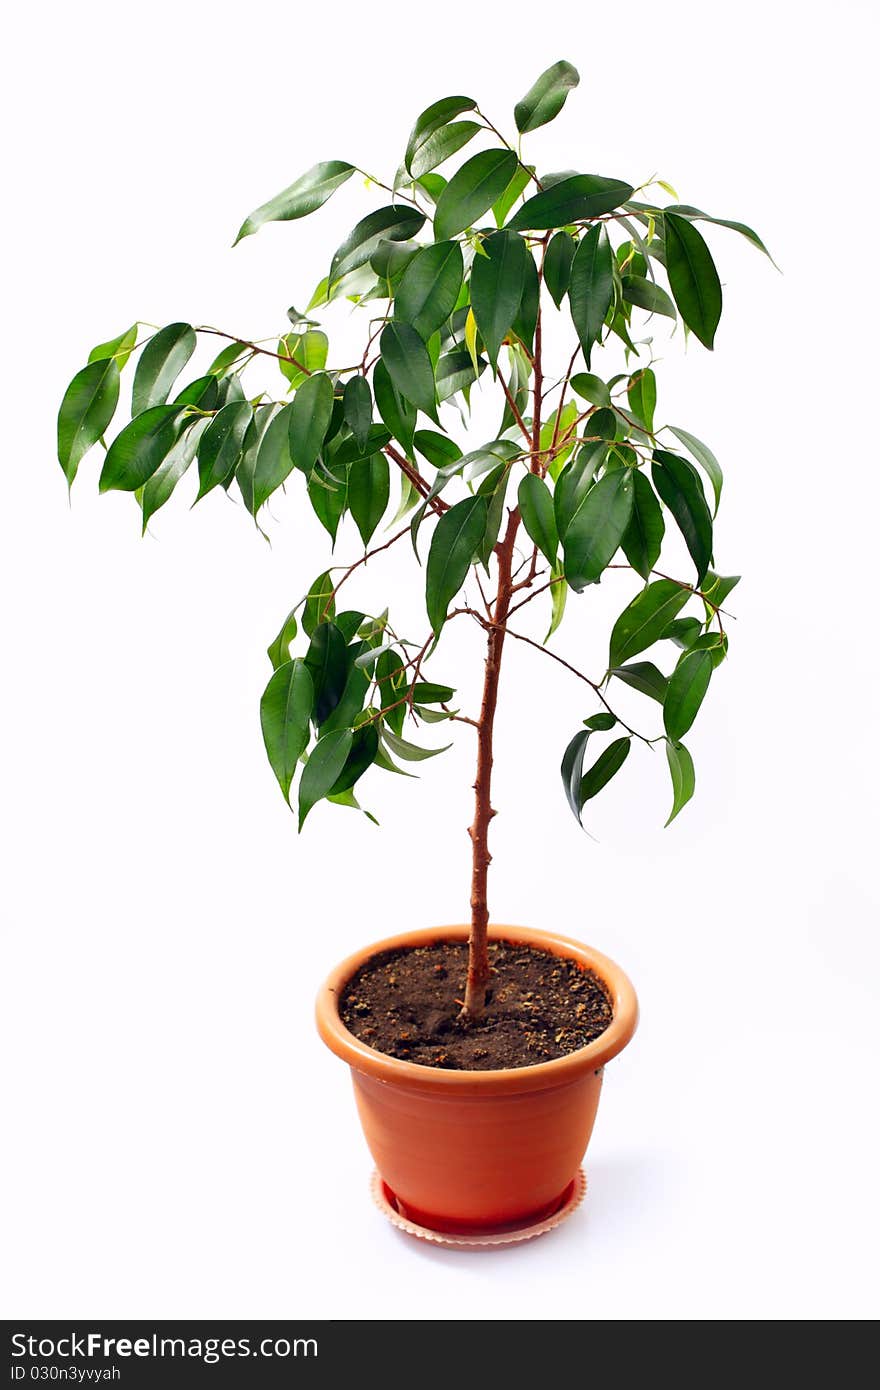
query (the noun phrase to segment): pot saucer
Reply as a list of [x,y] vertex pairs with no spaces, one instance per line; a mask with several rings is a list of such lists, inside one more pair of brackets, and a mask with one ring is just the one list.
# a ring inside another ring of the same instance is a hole
[[541,1221],[523,1226],[506,1227],[472,1234],[446,1233],[416,1224],[398,1210],[396,1199],[376,1169],[372,1174],[370,1188],[374,1202],[383,1215],[398,1229],[411,1236],[445,1248],[458,1249],[484,1249],[525,1242],[553,1230],[571,1215],[582,1202],[586,1192],[587,1180],[583,1169],[579,1169],[557,1210]]

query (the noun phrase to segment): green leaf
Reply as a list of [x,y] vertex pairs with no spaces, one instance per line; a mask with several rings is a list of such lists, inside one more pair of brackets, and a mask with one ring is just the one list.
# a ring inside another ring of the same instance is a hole
[[435,239],[445,240],[455,236],[473,225],[505,191],[517,166],[517,157],[512,151],[504,149],[489,149],[471,157],[453,176],[441,194],[437,204],[434,219]]
[[520,340],[531,355],[533,348],[540,303],[540,284],[538,270],[534,257],[530,251],[526,250],[525,271],[521,300],[511,330]]
[[565,581],[563,568],[558,564],[552,568],[550,593],[551,597],[551,623],[544,640],[545,644],[560,626],[564,615],[568,591],[568,587]]
[[293,388],[300,385],[309,375],[323,370],[326,365],[329,344],[327,335],[322,330],[310,329],[301,334],[290,333],[280,339],[278,345],[279,358],[278,367]]
[[668,687],[668,679],[653,663],[645,661],[633,663],[610,669],[610,673],[634,689],[663,705]]
[[622,293],[625,301],[651,313],[656,313],[675,320],[677,316],[674,303],[662,288],[652,281],[634,274],[624,274],[622,278]]
[[137,341],[139,324],[136,322],[123,333],[112,339],[93,348],[90,353],[88,359],[89,364],[102,360],[113,358],[120,372],[121,372],[129,359]]
[[290,427],[293,404],[282,408],[271,420],[260,440],[254,468],[253,487],[254,515],[259,510],[273,493],[286,481],[294,466],[290,448]]
[[317,741],[307,761],[300,781],[299,794],[299,828],[300,832],[310,811],[319,800],[332,793],[334,786],[341,777],[353,745],[354,737],[352,731],[347,729],[328,733]]
[[740,581],[740,576],[719,576],[710,570],[706,574],[701,589],[704,596],[709,599],[711,603],[717,607],[721,607],[727,597]]
[[548,246],[544,260],[544,280],[557,308],[561,307],[561,302],[568,290],[572,263],[576,249],[576,242],[567,231],[559,231],[552,238]]
[[88,451],[101,437],[111,422],[118,402],[119,390],[119,367],[113,358],[104,358],[90,363],[75,376],[66,390],[59,412],[57,426],[58,458],[70,487],[74,481],[80,461]]
[[503,340],[512,326],[519,308],[525,282],[528,254],[524,240],[514,232],[498,231],[485,238],[482,244],[484,254],[475,257],[471,273],[471,302],[478,329],[482,337],[490,361],[494,366]]
[[[290,660],[290,644],[297,637],[298,627],[295,608],[288,613],[279,632],[267,649],[267,654],[275,671]],[[310,696],[306,720],[310,717],[312,696]]]
[[314,472],[308,482],[308,495],[314,512],[327,531],[335,545],[339,524],[348,504],[348,467],[334,464]]
[[218,353],[208,369],[209,373],[218,377],[224,377],[229,369],[251,351],[245,343],[235,341],[228,344]]
[[696,470],[687,460],[662,450],[655,450],[653,456],[652,475],[657,492],[674,516],[697,570],[698,584],[702,582],[711,562],[713,537],[712,519]]
[[314,628],[305,662],[311,674],[314,687],[314,717],[316,725],[321,725],[335,709],[339,702],[344,690],[348,673],[348,660],[345,639],[334,622],[323,620]]
[[[256,517],[254,481],[261,443],[266,432],[279,410],[275,403],[258,403],[254,405],[253,417],[245,433],[240,457],[235,469],[234,477],[249,515]],[[230,477],[223,485],[228,488],[232,480]]]
[[666,746],[667,759],[673,788],[673,803],[671,811],[664,828],[668,826],[692,797],[695,789],[695,774],[693,761],[689,752],[682,743],[667,739]]
[[136,491],[155,473],[180,436],[182,412],[179,407],[163,405],[154,407],[139,415],[124,428],[110,446],[105,458],[99,482],[99,491],[103,493],[110,490]]
[[663,632],[661,636],[662,640],[670,640],[677,646],[685,650],[691,648],[702,631],[703,625],[699,618],[689,616],[674,619]]
[[779,269],[762,240],[754,230],[741,222],[713,217],[692,206],[676,204],[666,208],[663,213],[673,213],[690,220],[701,220],[736,231],[748,240],[768,257],[777,269]]
[[534,172],[533,166],[527,166],[519,164],[505,190],[492,206],[492,212],[498,227],[503,225],[512,208],[527,186]]
[[657,394],[655,373],[649,368],[643,368],[628,379],[627,396],[630,407],[638,419],[646,428],[648,432],[653,432]]
[[585,444],[562,470],[557,478],[554,495],[554,507],[557,531],[561,542],[565,542],[567,529],[571,519],[582,505],[591,486],[596,472],[607,454],[607,445],[602,441]]
[[478,552],[480,561],[488,569],[490,559],[499,536],[504,513],[504,505],[511,474],[510,468],[505,464],[501,464],[484,478],[478,489],[478,495],[485,497],[487,504],[487,519],[483,537]]
[[352,727],[362,711],[370,686],[370,678],[367,671],[351,660],[352,653],[358,652],[361,647],[366,647],[366,642],[359,642],[348,649],[348,668],[344,686],[338,702],[333,710],[321,724],[321,733],[325,734],[333,730]]
[[414,703],[428,705],[436,703],[444,704],[452,700],[455,694],[455,688],[426,682],[416,682],[413,687],[413,697]]
[[463,456],[461,450],[457,444],[447,436],[431,430],[418,430],[414,436],[414,443],[417,450],[437,469],[442,469],[461,460]]
[[726,658],[728,646],[727,634],[717,631],[711,631],[698,636],[691,645],[690,651],[707,651],[712,659],[713,667],[717,668]]
[[379,656],[376,666],[377,699],[381,709],[387,711],[383,716],[391,729],[399,735],[402,730],[408,707],[401,701],[408,688],[407,672],[404,663],[404,659],[396,649],[391,647]]
[[720,464],[711,449],[695,436],[689,432],[679,427],[669,426],[670,431],[676,436],[706,473],[713,490],[716,516],[719,507],[723,484],[723,474]]
[[567,800],[571,810],[580,825],[581,819],[582,804],[580,797],[583,763],[587,744],[594,730],[584,729],[578,732],[569,743],[563,756],[560,771]]
[[438,638],[445,622],[449,603],[461,588],[484,534],[487,518],[487,503],[484,497],[474,496],[457,503],[440,517],[432,537],[427,564],[426,579],[426,603],[428,616],[434,635]]
[[289,423],[289,442],[290,454],[296,467],[309,474],[318,458],[331,418],[333,407],[333,387],[329,377],[323,372],[308,377],[298,389],[290,408]]
[[595,732],[606,732],[611,730],[617,723],[617,718],[609,711],[603,711],[595,714],[582,721],[586,727]]
[[349,791],[374,762],[379,749],[379,735],[374,723],[364,725],[353,731],[352,744],[342,771],[333,786],[329,796],[333,800]]
[[146,532],[147,526],[151,518],[169,499],[178,483],[190,466],[196,455],[201,436],[209,423],[208,418],[202,418],[189,427],[174,445],[160,466],[144,485],[141,491],[142,535]]
[[410,171],[414,178],[420,180],[466,144],[484,128],[474,121],[461,121],[451,123],[441,127],[423,140],[411,159]]
[[576,393],[596,406],[604,408],[610,408],[612,403],[609,387],[601,378],[590,373],[579,373],[571,378],[570,385]]
[[408,456],[411,454],[416,421],[416,411],[397,389],[392,380],[385,363],[381,359],[376,362],[373,373],[373,388],[377,408],[383,421],[394,437],[401,445]]
[[648,480],[640,471],[634,471],[634,490],[632,514],[621,544],[628,561],[641,577],[647,580],[660,555],[665,528],[662,511]]
[[662,636],[669,624],[692,596],[692,592],[671,580],[658,580],[646,586],[618,617],[611,634],[609,666],[613,668],[621,666],[633,656],[649,647]]
[[674,299],[684,321],[706,348],[712,349],[722,309],[722,290],[715,265],[705,241],[695,227],[683,217],[664,213],[667,272]]
[[312,678],[302,659],[284,662],[272,675],[261,698],[260,713],[262,732],[268,758],[285,798],[289,802],[290,787],[296,770],[297,763],[307,744],[313,696]]
[[552,495],[545,482],[535,474],[529,473],[523,477],[518,490],[518,503],[524,526],[530,538],[553,567],[556,563],[559,541],[556,525]]
[[455,306],[463,279],[463,259],[460,245],[456,242],[442,241],[421,249],[408,264],[398,287],[394,305],[395,317],[411,325],[424,341],[449,318]]
[[623,468],[605,476],[591,487],[573,514],[567,519],[564,543],[564,561],[566,581],[578,593],[598,579],[619,547],[631,518],[633,507],[633,471]]
[[704,650],[690,650],[683,655],[670,678],[663,708],[664,726],[670,739],[678,741],[688,732],[692,725],[708,688],[714,666],[711,652]]
[[316,164],[287,188],[251,213],[246,219],[238,233],[234,244],[255,232],[266,222],[296,220],[319,209],[339,187],[349,179],[354,171],[354,165],[339,161],[328,161]]
[[200,484],[196,501],[200,500],[214,488],[225,483],[233,474],[241,456],[245,434],[253,416],[252,406],[246,401],[234,401],[220,410],[210,423],[201,439],[199,447],[199,474]]
[[343,393],[343,410],[345,421],[355,438],[361,453],[365,451],[372,422],[372,396],[369,384],[364,376],[359,374],[353,376],[346,382]]
[[328,284],[332,286],[346,274],[368,262],[382,240],[404,241],[415,235],[425,222],[424,214],[409,205],[390,205],[371,212],[360,220],[337,249],[333,257],[328,277]]
[[303,628],[307,636],[311,637],[321,622],[334,620],[336,612],[333,581],[329,572],[325,572],[317,577],[310,588],[304,606],[302,618]]
[[210,374],[206,374],[185,386],[174,398],[172,404],[179,406],[190,405],[202,410],[212,410],[217,408],[219,399],[219,384],[216,378]]
[[578,85],[580,79],[577,71],[568,61],[560,60],[544,71],[521,101],[516,104],[514,115],[518,131],[522,134],[536,129],[553,120],[563,107],[569,91]]
[[467,96],[451,96],[433,103],[420,114],[409,137],[404,162],[407,171],[412,172],[412,165],[433,136],[457,116],[476,109],[476,102]]
[[438,748],[424,748],[413,744],[394,734],[386,727],[383,734],[383,739],[388,748],[397,756],[406,761],[424,761],[447,751],[451,744]]
[[580,341],[587,367],[589,367],[592,347],[600,339],[605,319],[613,299],[613,258],[607,234],[603,226],[597,224],[580,241],[572,262],[569,287],[569,303],[572,320]]
[[388,504],[390,487],[390,473],[388,461],[384,454],[376,453],[350,465],[348,477],[348,505],[366,548],[384,514]]
[[579,790],[579,800],[581,811],[586,801],[596,796],[608,783],[621,768],[629,754],[631,747],[631,737],[625,736],[614,741],[603,751],[582,778]]
[[353,437],[344,438],[333,444],[332,462],[335,468],[354,463],[383,449],[390,442],[391,436],[390,431],[383,425],[375,423],[370,425],[364,448],[360,448],[357,440]]
[[572,174],[538,193],[524,203],[507,225],[509,230],[547,230],[566,227],[575,222],[595,218],[612,211],[626,201],[633,194],[632,186],[618,180],[592,175]]
[[458,392],[465,390],[474,383],[485,368],[487,362],[482,358],[477,359],[479,372],[475,373],[473,363],[467,349],[458,349],[442,355],[437,364],[436,381],[438,400],[442,403],[449,399]]
[[436,396],[433,370],[428,352],[422,339],[412,326],[403,322],[391,321],[383,329],[380,340],[381,357],[392,383],[405,399],[432,418],[436,420]]
[[189,324],[173,323],[160,330],[151,338],[142,351],[135,372],[132,391],[132,416],[136,417],[145,411],[165,402],[172,386],[196,349],[196,334]]
[[[370,259],[370,267],[381,280],[398,283],[408,264],[421,248],[417,242],[413,241],[398,242],[382,239]],[[383,286],[383,291],[386,291],[394,286]]]

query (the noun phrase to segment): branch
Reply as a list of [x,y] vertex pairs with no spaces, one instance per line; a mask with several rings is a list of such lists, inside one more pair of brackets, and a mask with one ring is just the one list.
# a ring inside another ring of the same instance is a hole
[[263,348],[252,342],[207,326],[200,326],[194,330],[198,333],[211,334],[242,345],[253,353],[270,357],[276,360],[290,363],[307,376],[313,375],[311,371],[294,356],[287,354],[282,354]]
[[531,449],[532,443],[532,438],[507,384],[499,371],[498,380],[502,387],[508,404],[520,429],[527,444]]
[[[384,451],[398,466],[425,500],[430,490],[430,486],[413,465],[392,445],[388,443],[385,447]],[[429,505],[436,514],[440,515],[448,509],[449,504],[437,497],[431,499]]]

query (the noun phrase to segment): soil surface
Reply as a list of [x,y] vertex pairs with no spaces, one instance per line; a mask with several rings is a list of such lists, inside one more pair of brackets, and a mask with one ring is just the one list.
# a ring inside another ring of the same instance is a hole
[[459,1018],[467,966],[467,944],[442,942],[433,945],[378,953],[354,974],[340,998],[340,1015],[347,1029],[370,1047],[399,1059],[432,1067],[467,1070],[509,1069],[544,1062],[572,1053],[598,1037],[612,1021],[611,1001],[599,977],[570,960],[524,945],[496,941],[489,946],[493,970],[484,1017],[476,1022]]

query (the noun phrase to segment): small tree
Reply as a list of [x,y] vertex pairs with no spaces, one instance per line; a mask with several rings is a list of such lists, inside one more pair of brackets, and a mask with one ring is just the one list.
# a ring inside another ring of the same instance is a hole
[[[298,827],[320,799],[357,808],[354,787],[370,767],[398,772],[397,763],[432,755],[403,736],[405,721],[473,724],[477,739],[469,963],[462,1015],[480,1017],[489,977],[487,884],[494,724],[505,640],[522,641],[560,663],[589,688],[599,706],[565,748],[560,772],[575,817],[624,765],[633,740],[665,744],[673,790],[670,822],[694,793],[694,765],[683,742],[728,645],[721,608],[737,580],[713,570],[713,518],[722,490],[722,471],[710,448],[681,427],[655,425],[656,387],[651,339],[636,336],[643,315],[668,319],[711,349],[723,306],[719,276],[697,222],[719,222],[767,251],[752,229],[676,203],[661,208],[646,195],[659,181],[635,189],[623,180],[579,173],[539,174],[469,97],[452,96],[432,104],[417,119],[392,186],[371,180],[387,197],[345,236],[304,313],[288,310],[291,329],[269,347],[212,328],[173,323],[139,341],[139,324],[94,350],[65,393],[58,422],[59,459],[70,486],[85,453],[98,442],[106,449],[99,487],[133,492],[145,527],[197,459],[199,501],[215,488],[235,486],[253,519],[295,471],[302,474],[309,503],[334,543],[343,516],[351,515],[364,546],[356,560],[322,573],[284,621],[268,652],[274,670],[260,703],[268,758],[288,803],[299,764]],[[424,572],[428,635],[414,642],[395,629],[387,608],[377,616],[339,607],[340,592],[365,561],[409,538],[417,557],[431,527]],[[613,625],[607,670],[592,680],[546,646],[563,619],[567,595],[598,583],[608,568],[631,570],[642,585]],[[449,622],[463,617],[479,625],[487,641],[482,703],[476,719],[452,709],[453,687],[427,681],[424,669]],[[292,221],[317,211],[357,170],[348,162],[321,162],[244,220],[237,242],[270,221]],[[313,314],[342,295],[367,313],[366,345],[356,365],[330,366],[327,336]],[[545,71],[514,111],[519,137],[554,119],[579,77],[563,60]],[[500,422],[492,439],[464,452],[448,431],[488,380],[498,395]],[[612,709],[613,682],[625,683],[661,707],[663,731],[652,737],[636,731]],[[282,402],[246,393],[245,370],[259,357],[275,358],[289,388]],[[657,568],[669,518],[684,539],[694,573],[676,579]],[[130,421],[107,447],[104,439],[118,403],[121,371],[137,348]],[[169,399],[201,336],[228,340],[204,373]],[[545,350],[545,317],[551,304],[573,327],[571,351],[552,365]],[[541,595],[549,607],[549,631],[543,644],[510,625],[516,613]],[[606,380],[592,371],[595,352],[611,337],[621,343],[629,369]],[[639,656],[659,640],[681,649],[671,675]],[[447,180],[436,171],[469,143],[488,142]],[[392,471],[401,489],[389,536],[372,543],[389,509]],[[594,761],[584,767],[591,738],[613,735]],[[470,573],[480,602],[456,601]],[[303,655],[290,654],[301,626],[307,644]]]

